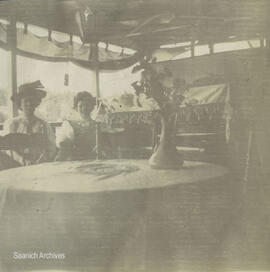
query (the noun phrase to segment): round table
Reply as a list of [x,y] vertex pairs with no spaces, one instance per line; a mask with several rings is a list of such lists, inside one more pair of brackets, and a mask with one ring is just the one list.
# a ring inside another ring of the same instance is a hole
[[[144,160],[113,160],[111,161],[88,161],[56,162],[0,171],[0,259],[3,265],[11,269],[30,271],[34,269],[73,269],[77,271],[136,271],[140,270],[175,271],[180,267],[205,264],[208,254],[216,254],[217,250],[215,238],[219,233],[224,222],[228,219],[231,206],[231,184],[228,171],[225,167],[199,162],[186,162],[182,170],[152,170]],[[48,259],[39,258],[25,259],[16,253],[50,253],[55,256]]]

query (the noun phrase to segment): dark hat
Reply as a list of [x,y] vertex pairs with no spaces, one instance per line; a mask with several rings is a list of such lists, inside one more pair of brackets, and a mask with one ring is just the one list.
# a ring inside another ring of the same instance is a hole
[[89,102],[93,105],[96,105],[96,98],[92,96],[89,92],[83,91],[82,92],[78,92],[75,96],[73,100],[73,106],[76,110],[77,105],[79,101],[91,101]]
[[37,100],[41,101],[46,95],[46,91],[44,91],[44,87],[38,79],[37,81],[20,85],[18,89],[18,93],[11,96],[11,100],[19,105],[20,105],[21,101],[22,98],[27,97],[33,97],[37,98]]

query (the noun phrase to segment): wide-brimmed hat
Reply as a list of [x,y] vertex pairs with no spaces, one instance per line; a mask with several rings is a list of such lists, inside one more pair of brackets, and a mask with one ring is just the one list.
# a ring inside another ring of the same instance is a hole
[[47,94],[45,90],[44,91],[44,87],[41,83],[40,80],[37,80],[37,81],[20,85],[18,89],[18,93],[11,96],[11,100],[17,104],[20,105],[21,103],[21,99],[27,97],[33,97],[37,98],[37,100],[41,101],[46,95]]

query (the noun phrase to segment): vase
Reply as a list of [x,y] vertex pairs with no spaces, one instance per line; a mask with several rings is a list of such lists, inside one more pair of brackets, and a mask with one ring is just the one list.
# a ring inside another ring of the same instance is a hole
[[155,169],[180,169],[183,165],[183,159],[181,155],[177,151],[176,146],[175,135],[174,122],[170,119],[168,115],[164,114],[161,114],[161,133],[159,141],[158,146],[156,146],[154,152],[150,158],[149,161],[150,166]]

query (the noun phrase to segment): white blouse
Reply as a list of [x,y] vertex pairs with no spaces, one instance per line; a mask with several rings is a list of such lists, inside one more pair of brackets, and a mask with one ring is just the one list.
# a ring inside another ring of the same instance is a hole
[[[36,133],[46,135],[48,142],[47,141],[48,146],[46,148],[46,156],[45,161],[53,161],[56,154],[56,152],[55,135],[52,129],[48,123],[36,117],[34,118],[34,122],[30,123],[27,119],[22,116],[19,116],[12,119],[8,120],[7,120],[4,126],[5,134],[12,133],[19,133],[31,135]],[[31,150],[33,156],[31,157],[35,158],[39,158],[42,152],[41,149]],[[20,158],[18,162],[22,163]],[[35,163],[37,162],[32,162]]]

